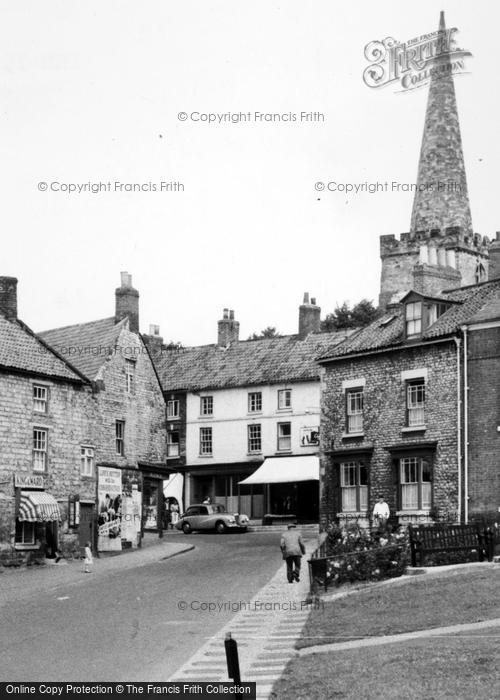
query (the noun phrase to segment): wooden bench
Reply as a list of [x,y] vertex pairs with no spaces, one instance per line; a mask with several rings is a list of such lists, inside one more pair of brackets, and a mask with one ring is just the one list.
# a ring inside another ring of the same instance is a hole
[[471,524],[437,524],[433,525],[409,525],[409,531],[412,567],[422,566],[425,555],[440,552],[471,551],[477,551],[479,561],[484,561],[485,555],[491,560],[493,553],[493,534],[486,529],[481,529]]

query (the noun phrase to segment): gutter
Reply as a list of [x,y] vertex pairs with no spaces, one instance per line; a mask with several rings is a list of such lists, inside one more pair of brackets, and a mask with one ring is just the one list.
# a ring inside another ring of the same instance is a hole
[[468,339],[467,332],[468,328],[465,324],[461,329],[463,333],[464,342],[463,347],[463,362],[464,382],[463,384],[464,398],[464,480],[463,489],[464,487],[464,521],[466,525],[468,522],[468,466],[468,397],[468,360],[467,356],[468,344]]
[[455,339],[456,347],[457,369],[457,472],[458,494],[457,523],[460,524],[462,517],[462,469],[461,438],[461,381],[460,360],[461,338],[459,337]]

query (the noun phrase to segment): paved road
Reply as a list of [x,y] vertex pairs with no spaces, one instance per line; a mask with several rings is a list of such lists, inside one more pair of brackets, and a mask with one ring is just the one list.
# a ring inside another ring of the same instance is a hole
[[[279,533],[249,533],[219,536],[210,534],[178,535],[196,546],[194,550],[169,559],[122,570],[90,575],[48,591],[4,605],[0,610],[1,627],[0,646],[0,677],[6,681],[82,681],[165,680],[202,644],[233,616],[241,601],[247,601],[265,584],[282,564],[278,547]],[[219,604],[219,611],[205,611],[201,609],[207,603]],[[18,580],[22,587],[22,571]]]

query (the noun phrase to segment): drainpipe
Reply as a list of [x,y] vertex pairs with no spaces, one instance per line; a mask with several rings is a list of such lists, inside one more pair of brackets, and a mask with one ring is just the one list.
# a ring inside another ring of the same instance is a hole
[[460,525],[462,516],[462,471],[461,436],[461,375],[460,360],[461,338],[455,336],[457,364],[457,463],[458,493],[457,521]]
[[463,347],[463,364],[464,380],[463,384],[464,394],[464,486],[464,521],[466,525],[468,522],[468,440],[468,368],[467,347],[468,343],[467,330],[467,326],[463,325],[461,329],[463,333],[464,342]]

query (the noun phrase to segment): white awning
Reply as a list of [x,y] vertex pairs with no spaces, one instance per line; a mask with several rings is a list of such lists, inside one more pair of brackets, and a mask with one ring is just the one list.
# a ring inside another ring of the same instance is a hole
[[319,480],[319,457],[314,455],[306,455],[308,456],[290,457],[276,457],[266,458],[261,466],[251,475],[238,483],[243,485],[300,482],[304,481]]
[[61,521],[61,516],[58,504],[53,496],[43,491],[21,491],[18,516],[18,521],[35,522],[42,522]]

